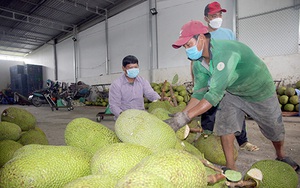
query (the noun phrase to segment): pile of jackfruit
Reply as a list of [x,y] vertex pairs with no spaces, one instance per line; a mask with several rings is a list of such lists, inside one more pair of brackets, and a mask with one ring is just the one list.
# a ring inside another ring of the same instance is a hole
[[300,91],[300,81],[299,81],[294,84],[289,86],[279,86],[276,90],[281,109],[283,110],[281,111],[292,112],[299,112],[299,104],[300,96],[298,96],[295,90],[295,89],[299,89]]
[[[154,91],[158,93],[161,97],[161,100],[168,101],[173,106],[186,106],[186,105],[189,101],[191,99],[191,95],[187,90],[186,86],[183,84],[171,84],[170,82],[166,81],[165,82],[157,83],[154,82],[150,83],[150,84]],[[144,97],[144,103],[145,109],[148,109],[150,104],[151,104],[151,101]]]
[[24,109],[13,107],[9,107],[3,111],[1,115],[0,128],[0,167],[4,165],[12,156],[15,151],[25,145],[31,144],[35,144],[48,145],[48,140],[44,132],[40,128],[36,126],[36,119],[31,113]]
[[[155,107],[152,107],[152,112],[132,109],[124,111],[116,120],[114,130],[109,129],[104,125],[86,118],[75,118],[67,124],[64,134],[66,145],[59,146],[38,144],[34,143],[25,145],[11,152],[10,158],[0,169],[0,188],[24,187],[45,188],[80,188],[84,187],[111,188],[139,188],[143,187],[152,188],[178,188],[226,187],[229,178],[240,182],[248,181],[259,187],[297,187],[298,177],[292,167],[285,163],[273,160],[264,161],[251,167],[262,173],[264,178],[260,175],[249,175],[242,177],[240,173],[222,173],[215,164],[223,165],[223,161],[218,161],[222,156],[219,137],[212,134],[207,137],[199,135],[190,139],[184,130],[201,128],[197,119],[175,132],[171,127],[162,120],[166,116],[158,116],[153,113]],[[158,101],[161,107],[170,105],[165,101]],[[0,156],[5,156],[9,152],[1,150]],[[11,148],[8,143],[6,148]],[[10,114],[11,117],[17,117]]]

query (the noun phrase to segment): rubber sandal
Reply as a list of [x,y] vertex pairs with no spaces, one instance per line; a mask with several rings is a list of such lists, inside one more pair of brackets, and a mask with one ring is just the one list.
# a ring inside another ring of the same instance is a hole
[[241,148],[239,149],[250,151],[258,151],[259,149],[257,146],[252,144],[248,142],[247,142],[239,147]]
[[300,168],[298,164],[289,157],[286,157],[282,159],[276,158],[276,160],[287,163],[288,164],[293,167],[293,168],[297,173],[300,169]]

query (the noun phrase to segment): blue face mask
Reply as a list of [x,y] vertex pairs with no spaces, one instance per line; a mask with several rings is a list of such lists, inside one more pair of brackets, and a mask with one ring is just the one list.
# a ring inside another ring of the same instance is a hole
[[129,69],[125,72],[127,72],[127,76],[130,78],[136,78],[139,73],[139,68],[132,68],[130,69]]
[[197,46],[198,42],[197,40],[197,44],[194,46],[186,49],[186,53],[189,59],[194,60],[195,60],[199,59],[202,55],[203,49],[200,51],[198,51]]

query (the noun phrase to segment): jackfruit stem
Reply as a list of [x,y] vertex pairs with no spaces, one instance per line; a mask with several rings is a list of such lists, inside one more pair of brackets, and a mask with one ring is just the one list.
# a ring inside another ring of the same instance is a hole
[[215,166],[207,160],[203,159],[199,160],[207,167],[208,167],[218,172],[223,173],[223,170]]
[[251,179],[245,181],[243,180],[242,180],[238,182],[232,182],[226,181],[226,184],[225,182],[226,186],[230,187],[228,188],[243,187],[247,187],[258,188],[256,181],[255,181]]
[[207,183],[209,184],[213,184],[218,182],[226,178],[224,175],[225,174],[213,174],[215,175],[211,175],[207,176]]

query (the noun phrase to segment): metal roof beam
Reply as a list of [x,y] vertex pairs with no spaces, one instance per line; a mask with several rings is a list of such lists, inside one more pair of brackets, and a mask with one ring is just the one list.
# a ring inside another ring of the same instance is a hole
[[[108,11],[104,8],[98,7],[99,6],[94,7],[90,7],[87,1],[85,4],[83,4],[76,1],[78,0],[57,0],[63,3],[66,3],[71,4],[76,7],[86,8],[85,9],[86,11],[91,12],[98,15],[103,16],[105,16],[106,15],[106,11]],[[99,9],[104,11],[104,13],[100,13]]]
[[35,42],[42,43],[46,42],[50,39],[44,39],[36,37],[25,35],[9,34],[7,32],[3,31],[1,32],[0,30],[0,39],[1,37],[1,36],[14,38],[22,40]]
[[[34,35],[40,35],[47,36],[47,38],[51,38],[52,36],[53,35],[43,33],[30,30],[22,28],[23,29],[15,28],[13,30],[16,32],[23,32],[30,33]],[[12,29],[11,28],[7,27],[1,26],[2,29],[6,30],[7,33],[7,31],[14,32],[10,30]],[[28,36],[27,34],[26,36]],[[42,38],[41,36],[40,38]]]
[[16,39],[12,40],[8,38],[4,39],[1,39],[1,41],[10,42],[11,43],[15,43],[27,45],[40,46],[41,44],[45,44],[43,43],[36,43],[27,41],[23,42],[25,41],[15,40]]
[[44,27],[51,29],[57,30],[65,32],[72,32],[72,30],[68,30],[67,28],[72,28],[73,30],[73,26],[48,20],[41,18],[31,16],[19,13],[1,8],[0,8],[5,14],[0,15],[0,17],[7,18],[5,19],[10,19],[16,21],[22,22],[39,26]]
[[12,48],[17,50],[20,49],[18,50],[24,49],[25,50],[32,51],[33,49],[34,48],[30,48],[22,47],[23,48],[17,47],[12,46],[14,45],[10,45],[2,46],[0,44],[0,50],[2,50],[8,48]]

